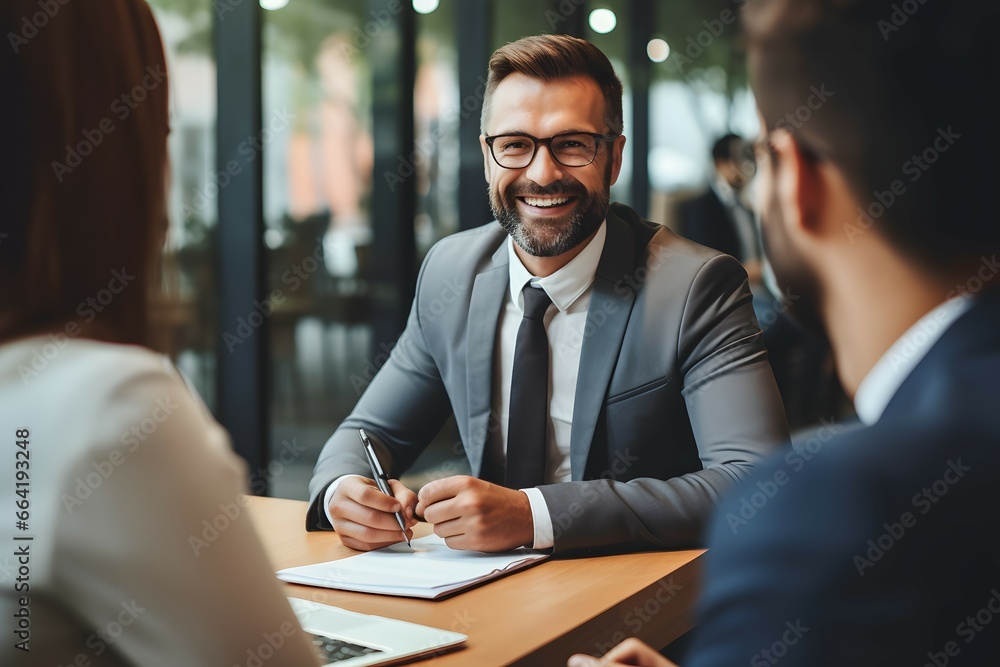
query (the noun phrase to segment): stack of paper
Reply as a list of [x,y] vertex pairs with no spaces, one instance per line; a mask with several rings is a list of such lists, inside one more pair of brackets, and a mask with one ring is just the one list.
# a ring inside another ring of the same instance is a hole
[[471,587],[544,560],[548,554],[524,549],[498,554],[455,550],[448,547],[442,538],[432,535],[412,541],[412,548],[403,543],[339,560],[281,570],[276,575],[286,582],[352,591],[433,599]]

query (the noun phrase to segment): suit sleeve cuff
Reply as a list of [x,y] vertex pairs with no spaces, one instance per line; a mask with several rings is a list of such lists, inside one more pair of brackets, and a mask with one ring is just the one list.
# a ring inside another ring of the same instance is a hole
[[540,490],[536,488],[520,489],[528,497],[532,515],[534,536],[533,549],[548,549],[554,546],[553,526],[546,502]]
[[330,513],[329,509],[331,500],[334,494],[342,481],[352,477],[362,477],[364,476],[353,474],[348,474],[335,479],[327,488],[323,500],[323,512],[332,527],[333,523],[333,518]]

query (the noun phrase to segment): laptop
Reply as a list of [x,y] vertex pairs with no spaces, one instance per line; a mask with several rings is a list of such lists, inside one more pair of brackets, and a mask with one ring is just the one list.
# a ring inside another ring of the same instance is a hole
[[362,614],[323,604],[290,597],[289,602],[303,629],[312,635],[313,643],[324,665],[335,665],[339,667],[362,667],[391,664],[456,648],[469,638],[463,634],[382,617]]

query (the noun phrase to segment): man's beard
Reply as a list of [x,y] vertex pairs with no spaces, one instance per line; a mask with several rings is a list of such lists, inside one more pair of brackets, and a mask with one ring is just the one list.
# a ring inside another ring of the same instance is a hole
[[812,269],[797,252],[786,233],[776,195],[772,192],[765,210],[762,214],[761,227],[764,251],[772,270],[778,293],[768,285],[772,295],[780,302],[775,308],[784,308],[795,322],[824,341],[828,340],[821,313],[821,292],[819,280]]
[[[558,183],[545,188],[530,183],[520,186],[512,185],[503,192],[497,194],[490,188],[489,193],[491,208],[497,220],[517,245],[532,256],[541,257],[551,257],[560,255],[576,247],[595,233],[605,219],[610,205],[610,173],[607,173],[603,189],[596,193],[589,193],[580,183],[566,184]],[[526,224],[517,207],[516,197],[556,195],[578,198],[572,211],[560,217],[542,220],[534,219]]]

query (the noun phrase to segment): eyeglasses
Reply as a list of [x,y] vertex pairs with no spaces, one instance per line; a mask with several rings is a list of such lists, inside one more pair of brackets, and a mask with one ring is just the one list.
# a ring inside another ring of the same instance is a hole
[[[755,164],[755,171],[757,166],[768,161],[776,161],[778,155],[773,143],[771,132],[766,132],[751,144],[752,148],[752,158]],[[805,159],[813,163],[822,162],[826,160],[826,156],[815,148],[803,142],[801,136],[795,136],[795,140],[801,153]]]
[[568,167],[582,167],[591,164],[596,158],[600,143],[614,139],[619,135],[581,132],[566,132],[542,139],[524,134],[503,134],[484,137],[490,147],[492,156],[499,166],[509,169],[521,169],[527,167],[535,157],[539,146],[546,145],[555,162]]

